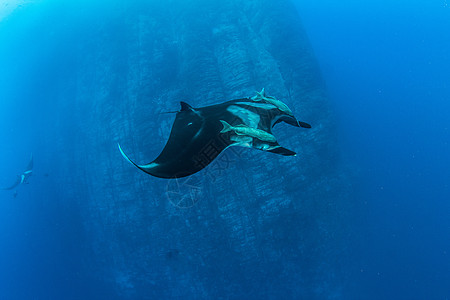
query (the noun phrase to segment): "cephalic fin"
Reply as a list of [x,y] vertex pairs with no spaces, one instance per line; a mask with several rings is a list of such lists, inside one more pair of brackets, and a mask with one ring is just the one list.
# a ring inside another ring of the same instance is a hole
[[307,123],[300,121],[298,121],[298,125],[299,123],[300,127],[305,128],[311,128],[311,125]]
[[266,150],[269,152],[276,153],[274,154],[279,154],[285,156],[296,156],[296,153],[290,150],[280,146],[280,147],[275,148],[271,150]]
[[290,125],[298,127],[300,126],[298,122],[295,117],[286,115],[283,115],[274,123],[272,127],[281,122],[282,121]]

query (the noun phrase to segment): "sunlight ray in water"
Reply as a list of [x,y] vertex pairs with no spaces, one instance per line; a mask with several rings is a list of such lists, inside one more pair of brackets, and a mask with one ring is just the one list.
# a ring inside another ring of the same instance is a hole
[[16,9],[19,7],[32,2],[34,2],[30,0],[0,0],[0,22],[1,22],[7,17]]

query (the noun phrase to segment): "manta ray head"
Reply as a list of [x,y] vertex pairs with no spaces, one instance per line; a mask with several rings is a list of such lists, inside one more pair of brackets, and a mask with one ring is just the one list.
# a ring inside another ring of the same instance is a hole
[[[168,143],[163,151],[170,146],[170,142],[175,140],[178,142],[182,142],[185,146],[193,142],[200,134],[203,128],[204,124],[204,118],[202,117],[200,112],[188,104],[184,102],[180,102],[181,106],[180,110],[177,114],[169,138]],[[156,162],[159,157],[154,161]]]
[[179,126],[185,126],[185,127],[188,132],[192,132],[200,130],[203,125],[204,121],[204,119],[201,115],[200,111],[197,110],[188,104],[184,102],[180,102],[181,108],[177,115],[177,120],[178,118],[180,122]]

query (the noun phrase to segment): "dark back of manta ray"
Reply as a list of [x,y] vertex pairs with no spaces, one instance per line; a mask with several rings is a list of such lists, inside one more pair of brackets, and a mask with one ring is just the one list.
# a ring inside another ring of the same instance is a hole
[[187,176],[198,172],[212,162],[226,147],[230,145],[229,139],[226,138],[227,134],[221,136],[220,132],[223,126],[218,120],[229,120],[234,117],[219,105],[201,108],[195,110],[188,107],[182,107],[181,111],[177,113],[168,141],[161,153],[153,162],[159,164],[158,171],[162,175],[167,178],[178,178]]

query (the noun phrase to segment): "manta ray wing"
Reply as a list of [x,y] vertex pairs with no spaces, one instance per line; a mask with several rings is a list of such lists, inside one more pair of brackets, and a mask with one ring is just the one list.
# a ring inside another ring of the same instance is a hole
[[28,165],[25,171],[25,172],[27,171],[31,171],[33,168],[33,156],[32,154]]
[[220,122],[216,123],[212,121],[216,119],[210,114],[206,113],[200,109],[195,109],[183,102],[182,104],[182,110],[177,113],[168,141],[159,156],[153,161],[145,165],[140,165],[132,161],[123,151],[119,144],[119,149],[125,159],[143,171],[156,177],[165,178],[179,178],[191,175],[201,170],[208,165],[225,149],[230,145],[230,142],[222,138],[220,134],[221,127]]
[[10,186],[6,187],[4,187],[0,188],[2,190],[11,190],[15,188],[21,184],[22,182],[22,176],[17,176],[17,179],[15,183]]

